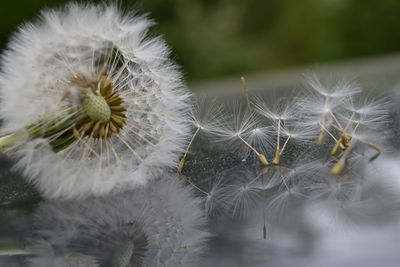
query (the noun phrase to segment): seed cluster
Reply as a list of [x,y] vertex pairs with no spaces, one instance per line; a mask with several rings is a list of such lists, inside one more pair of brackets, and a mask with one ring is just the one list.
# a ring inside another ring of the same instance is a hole
[[74,83],[78,85],[82,88],[81,99],[81,103],[84,111],[81,115],[77,117],[72,133],[78,140],[83,136],[88,136],[94,138],[106,139],[111,137],[113,133],[119,133],[120,129],[126,124],[126,117],[125,112],[128,110],[123,106],[124,100],[117,92],[113,91],[113,83],[107,79],[107,75],[103,75],[98,81],[89,81],[84,77],[80,77],[72,81]]

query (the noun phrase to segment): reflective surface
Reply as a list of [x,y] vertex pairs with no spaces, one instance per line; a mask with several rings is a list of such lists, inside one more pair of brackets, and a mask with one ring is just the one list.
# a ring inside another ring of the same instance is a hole
[[327,158],[313,145],[299,149],[289,144],[286,160],[279,166],[262,167],[256,156],[248,152],[244,154],[235,145],[215,142],[208,134],[200,134],[190,150],[183,172],[192,184],[187,182],[183,186],[178,175],[165,175],[164,179],[139,190],[105,197],[69,202],[46,202],[12,170],[12,160],[3,158],[2,181],[0,241],[2,245],[1,266],[347,266],[397,266],[400,259],[400,164],[399,143],[398,139],[399,117],[394,106],[387,136],[388,143],[383,154],[375,161],[369,162],[369,154],[360,154],[359,161],[354,161],[350,173],[335,178],[331,173]]

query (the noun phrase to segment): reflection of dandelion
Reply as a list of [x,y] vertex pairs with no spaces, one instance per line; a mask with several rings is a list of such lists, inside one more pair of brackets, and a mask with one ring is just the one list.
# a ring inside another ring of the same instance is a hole
[[[30,250],[42,252],[38,257],[31,259],[33,263],[51,259],[53,254],[63,258],[67,257],[94,258],[98,266],[188,266],[196,260],[203,250],[203,246],[208,235],[204,230],[205,220],[199,199],[193,197],[191,190],[181,184],[178,177],[174,176],[163,180],[158,180],[143,189],[108,197],[86,199],[84,202],[63,202],[42,204],[36,215],[36,223],[37,231]],[[48,250],[47,255],[43,251]]]
[[253,182],[258,179],[261,174],[257,175],[256,177],[249,181],[248,182],[249,172],[239,172],[234,176],[235,183],[226,186],[226,194],[229,201],[229,206],[228,208],[232,210],[232,214],[236,216],[243,216],[250,212],[254,210],[257,205],[261,202],[263,190],[262,190]]
[[355,230],[363,226],[367,226],[375,224],[384,225],[391,222],[391,220],[398,217],[399,203],[397,181],[398,175],[392,171],[398,169],[396,164],[391,158],[383,158],[378,161],[378,167],[367,166],[364,172],[359,171],[351,176],[347,176],[340,180],[332,179],[318,183],[315,179],[311,192],[310,197],[312,201],[309,210],[308,215],[321,229],[330,228],[338,228],[341,230]]
[[89,194],[102,195],[116,188],[131,188],[144,183],[159,172],[160,168],[177,166],[178,153],[184,145],[189,128],[187,114],[189,103],[188,93],[184,90],[177,67],[167,58],[168,49],[162,40],[146,38],[147,30],[153,23],[144,17],[124,15],[114,6],[72,4],[61,10],[44,12],[39,22],[24,26],[9,45],[10,49],[5,53],[0,81],[2,103],[1,114],[4,121],[3,131],[12,133],[0,139],[0,147],[13,152],[18,150],[19,165],[47,197],[83,197]]

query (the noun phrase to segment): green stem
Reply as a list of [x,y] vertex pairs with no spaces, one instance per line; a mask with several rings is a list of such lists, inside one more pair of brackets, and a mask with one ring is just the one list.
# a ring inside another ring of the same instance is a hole
[[30,139],[44,138],[48,140],[54,151],[57,152],[64,149],[73,143],[75,139],[71,132],[73,125],[78,114],[76,113],[68,114],[68,112],[62,111],[59,113],[57,113],[46,118],[41,119],[34,123],[27,126],[23,129],[7,135],[0,137],[0,153],[8,148],[14,147],[17,144]]
[[8,148],[23,140],[27,135],[20,131],[21,132],[17,132],[13,133],[0,137],[0,151],[3,151]]
[[22,244],[0,244],[0,256],[8,256],[23,255],[27,255],[34,254],[31,252],[24,248]]

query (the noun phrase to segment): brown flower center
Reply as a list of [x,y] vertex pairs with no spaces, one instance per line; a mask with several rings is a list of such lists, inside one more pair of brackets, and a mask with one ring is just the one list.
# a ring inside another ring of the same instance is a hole
[[119,133],[120,129],[126,124],[126,117],[125,113],[127,110],[123,105],[123,99],[117,92],[113,90],[114,84],[108,80],[106,75],[102,77],[97,81],[88,81],[84,76],[73,78],[72,83],[79,86],[82,90],[80,96],[80,101],[84,112],[76,119],[74,127],[72,131],[74,136],[79,139],[83,136],[88,136],[97,139],[99,138],[104,139],[110,138],[113,133]]

